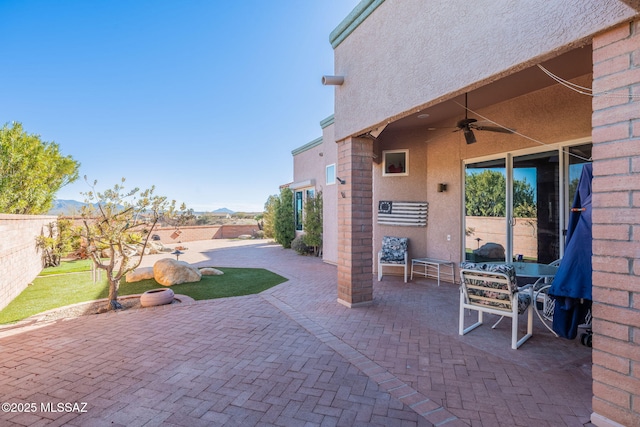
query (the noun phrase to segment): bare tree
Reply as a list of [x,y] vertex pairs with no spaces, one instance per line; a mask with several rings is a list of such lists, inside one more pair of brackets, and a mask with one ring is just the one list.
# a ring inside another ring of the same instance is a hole
[[123,308],[118,301],[119,285],[122,277],[140,265],[152,231],[159,221],[169,221],[178,226],[193,217],[193,210],[187,210],[184,204],[177,211],[175,200],[170,202],[165,197],[154,194],[155,186],[141,192],[138,187],[126,192],[124,185],[124,177],[121,183],[102,192],[95,191],[96,181],[91,186],[92,190],[83,194],[86,202],[81,214],[83,223],[81,234],[86,244],[86,252],[96,267],[105,271],[109,283],[108,310]]

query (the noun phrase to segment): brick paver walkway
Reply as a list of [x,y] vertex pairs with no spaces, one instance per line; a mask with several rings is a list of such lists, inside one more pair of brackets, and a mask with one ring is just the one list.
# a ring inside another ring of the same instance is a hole
[[[533,337],[517,351],[510,349],[510,325],[507,320],[494,330],[485,326],[463,337],[457,336],[458,286],[422,279],[406,284],[401,279],[387,276],[375,286],[375,302],[367,308],[349,309],[336,302],[336,268],[312,257],[303,257],[270,243],[208,241],[187,243],[190,249],[180,258],[200,265],[266,267],[290,280],[258,295],[160,307],[58,321],[42,327],[0,330],[0,401],[11,403],[16,412],[0,412],[0,425],[144,426],[163,425],[194,426],[342,425],[423,426],[581,426],[588,423],[591,410],[591,351],[577,342],[555,338],[537,322]],[[166,254],[145,258],[147,266]]]

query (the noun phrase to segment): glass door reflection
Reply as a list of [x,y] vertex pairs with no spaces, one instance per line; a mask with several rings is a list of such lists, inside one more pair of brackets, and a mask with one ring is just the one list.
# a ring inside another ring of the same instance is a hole
[[475,262],[505,261],[507,244],[507,198],[506,163],[504,158],[489,161],[467,164],[465,168],[465,260]]
[[559,152],[556,150],[545,152],[513,157],[513,217],[511,222],[513,239],[513,258],[518,260],[548,264],[560,257],[560,218],[559,211],[560,201],[559,190],[560,171]]

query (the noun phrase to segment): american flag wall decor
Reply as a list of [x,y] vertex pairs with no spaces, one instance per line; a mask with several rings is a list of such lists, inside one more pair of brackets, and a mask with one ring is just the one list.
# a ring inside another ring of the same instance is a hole
[[427,226],[428,212],[428,202],[412,202],[390,201],[379,201],[378,208],[378,218],[377,223],[383,225],[408,226],[414,226],[423,227]]

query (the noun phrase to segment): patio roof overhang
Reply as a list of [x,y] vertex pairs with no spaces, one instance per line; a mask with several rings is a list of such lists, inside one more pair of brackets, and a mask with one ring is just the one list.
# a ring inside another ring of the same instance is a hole
[[[383,131],[390,133],[414,129],[426,129],[446,123],[453,127],[457,120],[464,117],[465,92],[468,96],[470,109],[479,109],[515,98],[548,87],[557,83],[536,64],[503,76],[497,76],[491,81],[478,83],[472,87],[463,88],[456,92],[431,101],[404,114],[401,118],[392,119],[387,123],[376,127],[386,126]],[[592,73],[592,44],[586,44],[555,57],[539,63],[546,69],[565,80],[569,80]]]

